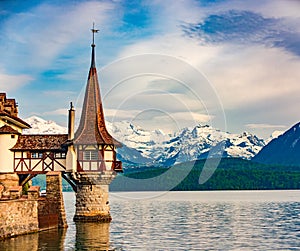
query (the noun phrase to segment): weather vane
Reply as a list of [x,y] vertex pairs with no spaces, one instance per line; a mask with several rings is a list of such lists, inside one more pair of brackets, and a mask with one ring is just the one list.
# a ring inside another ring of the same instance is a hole
[[91,30],[93,34],[93,43],[92,43],[94,46],[94,39],[95,33],[98,33],[99,31],[99,29],[95,29],[94,24],[93,22],[93,28]]

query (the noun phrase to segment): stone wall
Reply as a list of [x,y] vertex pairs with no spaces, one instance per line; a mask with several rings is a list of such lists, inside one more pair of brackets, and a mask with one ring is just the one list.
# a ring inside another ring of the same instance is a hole
[[79,173],[77,182],[76,203],[76,210],[74,218],[74,221],[79,222],[110,222],[112,219],[110,214],[109,199],[109,185],[112,180],[115,176],[115,172],[108,171],[101,173]]
[[1,224],[0,233],[0,239],[13,236],[27,233],[36,232],[39,230],[38,223],[38,208],[37,204],[38,204],[37,200],[17,199],[19,200],[12,200],[0,201],[0,220]]
[[46,176],[47,188],[47,197],[39,197],[39,187],[31,186],[28,191],[28,196],[21,196],[22,188],[21,186],[16,186],[10,187],[8,196],[3,196],[0,200],[0,239],[39,231],[54,228],[66,228],[67,224],[62,193],[62,178],[60,172],[48,172]]
[[0,173],[0,185],[3,185],[4,188],[3,192],[3,196],[8,196],[9,194],[9,190],[11,187],[18,186],[19,184],[19,178],[17,174],[15,173]]
[[63,228],[64,228],[68,227],[67,223],[65,210],[64,205],[62,189],[62,177],[61,172],[48,172],[46,176],[46,191],[47,195],[46,196],[47,202],[49,206],[50,214],[54,214],[54,213],[58,215],[58,227]]

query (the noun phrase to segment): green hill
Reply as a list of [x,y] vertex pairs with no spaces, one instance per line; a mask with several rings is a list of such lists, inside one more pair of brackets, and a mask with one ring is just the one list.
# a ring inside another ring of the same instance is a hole
[[[203,184],[199,184],[199,178],[205,164],[205,160],[196,161],[193,167],[191,167],[193,163],[183,163],[170,168],[153,168],[149,170],[125,174],[116,178],[112,183],[110,187],[111,191],[141,191],[174,190],[180,191],[197,190],[246,190],[269,189],[300,189],[300,167],[290,167],[275,165],[268,165],[252,162],[247,160],[230,158],[223,158],[209,180]],[[214,168],[207,163],[209,171]],[[192,169],[187,172],[186,169]]]

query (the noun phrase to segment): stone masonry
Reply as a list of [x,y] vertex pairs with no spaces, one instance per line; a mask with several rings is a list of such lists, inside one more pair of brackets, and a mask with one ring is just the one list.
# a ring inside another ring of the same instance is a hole
[[17,174],[15,173],[0,173],[0,186],[1,184],[4,188],[3,192],[2,193],[3,196],[8,196],[9,194],[9,190],[11,187],[18,186],[19,184],[19,178]]
[[76,210],[74,218],[74,221],[79,222],[110,222],[112,219],[110,214],[110,210],[108,197],[109,189],[109,185],[115,176],[115,172],[111,171],[107,171],[100,173],[86,173],[77,173],[76,181],[77,185],[76,202]]
[[39,231],[38,222],[38,201],[36,200],[20,199],[15,200],[0,200],[0,221],[1,225],[0,230],[0,239],[14,236],[27,233],[35,232]]
[[52,210],[54,214],[58,214],[58,226],[59,228],[63,228],[68,227],[67,223],[65,210],[64,205],[62,190],[62,177],[61,172],[48,172],[46,176],[46,192],[47,196],[46,197],[48,205],[51,205]]
[[[39,194],[40,188],[37,186],[31,186],[28,191],[28,195],[22,195],[22,186],[13,186],[8,189],[9,193],[5,196],[0,196],[0,234],[0,239],[29,233],[54,228],[66,228],[67,224],[62,192],[62,177],[60,172],[48,172],[46,176],[47,188],[47,197],[40,197]],[[1,195],[4,189],[4,185],[0,185],[0,195]],[[16,184],[9,179],[8,181],[12,184]],[[8,182],[4,183],[7,185]]]

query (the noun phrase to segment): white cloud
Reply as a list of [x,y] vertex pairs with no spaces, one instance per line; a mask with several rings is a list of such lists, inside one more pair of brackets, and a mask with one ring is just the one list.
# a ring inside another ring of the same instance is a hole
[[[260,5],[257,5],[257,3],[253,4],[253,8],[257,9],[258,10],[262,13],[270,17],[274,17],[281,18],[285,17],[289,18],[293,17],[296,18],[300,18],[300,11],[299,13],[300,6],[300,2],[297,0],[283,0],[285,1],[279,0],[268,0],[266,1],[261,1],[264,2]],[[252,2],[254,1],[249,1]]]
[[[300,75],[300,61],[289,53],[277,48],[266,48],[262,46],[240,46],[228,45],[212,47],[213,46],[200,46],[194,41],[185,39],[181,37],[174,37],[171,42],[170,37],[166,36],[159,39],[155,38],[126,47],[121,56],[127,55],[136,55],[133,53],[157,53],[168,54],[177,57],[183,58],[192,65],[196,66],[199,71],[204,73],[213,87],[215,87],[225,108],[234,109],[243,106],[248,106],[262,100],[273,99],[283,95],[288,98],[300,94],[300,87],[299,83]],[[177,74],[178,69],[174,69],[174,74]],[[193,89],[194,86],[189,86]]]
[[123,110],[105,109],[104,113],[106,119],[112,122],[117,121],[123,121],[121,120],[129,121],[135,124],[140,126],[145,129],[150,130],[161,129],[167,133],[171,133],[180,129],[187,126],[194,126],[200,124],[209,124],[214,117],[206,114],[202,114],[199,112],[186,111],[182,112],[174,112],[170,113],[163,110],[156,109],[134,110]]
[[[61,55],[63,49],[72,43],[83,43],[80,41],[90,41],[90,33],[89,29],[94,21],[100,28],[108,18],[107,13],[113,8],[113,4],[108,2],[88,1],[84,1],[73,5],[69,4],[61,5],[57,6],[49,4],[42,4],[25,13],[21,13],[14,15],[6,23],[4,30],[8,37],[8,43],[17,42],[14,46],[13,50],[9,50],[19,55],[20,60],[26,61],[26,66],[35,67],[41,69],[47,68],[52,61],[59,55]],[[87,40],[79,39],[83,37]]]
[[300,78],[300,72],[297,70],[300,66],[300,61],[295,59],[293,56],[279,49],[273,48],[268,49],[263,47],[254,46],[246,48],[242,47],[238,48],[233,46],[228,48],[227,52],[222,53],[203,68],[210,81],[215,85],[224,105],[228,108],[237,108],[243,106],[250,106],[264,100],[275,99],[279,97],[286,96],[287,100],[294,96],[299,96],[300,90],[299,80]]
[[256,123],[258,124],[253,123],[251,124],[246,124],[245,127],[252,129],[274,129],[285,128],[288,126],[282,125],[276,125],[270,124]]
[[3,91],[7,92],[15,90],[27,84],[34,79],[31,76],[27,75],[11,75],[3,73],[0,73],[0,89]]
[[49,115],[57,115],[68,116],[68,108],[62,108],[58,109],[55,109],[57,110],[43,112],[42,115],[46,116]]
[[130,110],[112,109],[105,109],[104,113],[105,117],[106,118],[110,121],[114,121],[127,120],[129,121],[133,119],[132,118],[136,117],[140,112],[140,110],[136,110],[132,109]]
[[[170,130],[170,124],[173,124],[172,128],[176,129],[201,123],[207,123],[215,117],[215,111],[219,104],[212,105],[213,102],[217,102],[216,97],[205,78],[191,66],[183,61],[176,58],[160,55],[152,55],[148,54],[129,58],[116,62],[101,71],[101,75],[105,80],[104,82],[112,88],[102,96],[105,110],[105,114],[111,121],[126,119],[124,120],[135,121],[140,125],[149,129],[156,129],[160,127],[166,129]],[[117,78],[124,79],[120,82]],[[145,64],[140,64],[140,62],[145,62]],[[214,110],[211,110],[212,106]]]
[[53,90],[49,90],[47,91],[43,91],[43,94],[47,96],[62,97],[68,98],[66,97],[70,96],[77,95],[77,93],[73,91],[67,91]]

